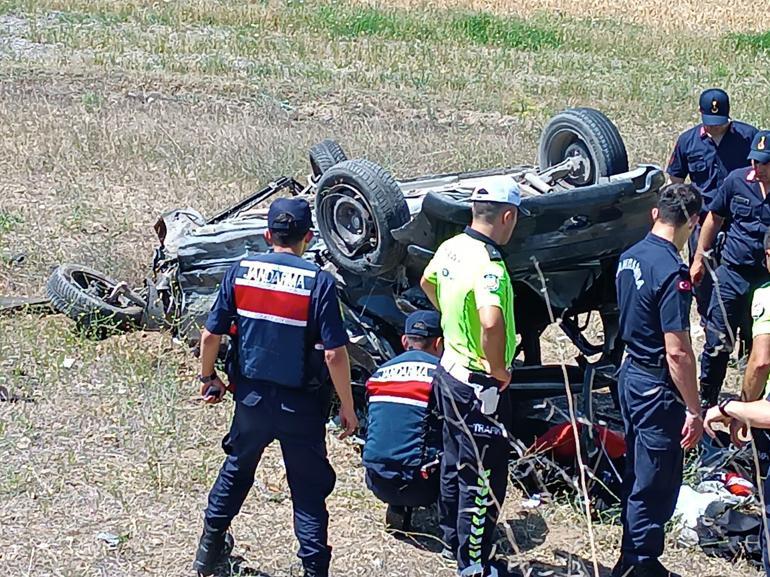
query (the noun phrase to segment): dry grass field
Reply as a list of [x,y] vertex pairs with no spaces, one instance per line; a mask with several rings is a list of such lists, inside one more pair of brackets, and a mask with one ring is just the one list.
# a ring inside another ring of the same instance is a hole
[[[367,156],[401,175],[534,161],[538,132],[549,116],[566,106],[589,105],[605,111],[620,127],[633,162],[665,163],[677,133],[697,120],[695,99],[703,87],[720,84],[732,94],[735,117],[770,127],[770,34],[755,1],[739,0],[717,7],[692,0],[620,2],[592,0],[443,0],[439,2],[286,1],[0,0],[0,295],[39,295],[53,266],[66,261],[85,264],[137,284],[149,273],[157,214],[172,207],[191,206],[209,215],[282,174],[302,176],[309,171],[305,153],[311,144],[331,135],[354,156]],[[167,335],[135,333],[97,342],[79,336],[62,316],[0,316],[0,384],[26,400],[0,406],[0,567],[7,574],[37,576],[187,575],[201,525],[201,512],[222,457],[218,442],[226,430],[232,402],[211,409],[194,402],[195,358]],[[339,481],[330,502],[334,576],[451,576],[435,551],[435,540],[397,540],[383,532],[384,507],[366,492],[356,448],[329,435],[329,447]],[[269,450],[256,484],[234,529],[242,567],[274,577],[298,575],[286,482],[278,451]],[[523,560],[565,576],[558,549],[589,560],[590,550],[584,520],[568,503],[556,503],[532,512],[521,511],[519,494],[512,488],[503,516],[521,547]],[[743,563],[729,564],[671,545],[664,561],[687,575],[758,576]],[[602,576],[615,561],[620,529],[616,526],[595,525]],[[119,536],[113,548],[96,537],[102,531]]]

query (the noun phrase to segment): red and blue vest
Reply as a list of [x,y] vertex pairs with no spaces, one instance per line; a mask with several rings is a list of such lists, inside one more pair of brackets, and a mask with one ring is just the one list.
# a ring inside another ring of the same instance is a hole
[[410,350],[383,364],[367,382],[368,403],[368,423],[363,456],[364,466],[381,477],[409,481],[417,475],[421,466],[435,457],[441,446],[440,431],[434,413],[435,399],[432,393],[432,381],[439,358],[419,350]]
[[312,293],[320,270],[317,266],[293,254],[281,253],[270,253],[251,256],[241,261],[234,280],[234,300],[237,313],[237,353],[239,373],[247,379],[266,381],[290,388],[305,388],[318,378],[317,372],[323,365],[323,348],[310,333],[312,323],[310,317]]

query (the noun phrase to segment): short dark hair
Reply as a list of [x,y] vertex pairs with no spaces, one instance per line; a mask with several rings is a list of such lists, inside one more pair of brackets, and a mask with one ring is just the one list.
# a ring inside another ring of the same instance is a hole
[[474,219],[480,220],[486,223],[493,223],[501,214],[507,210],[511,210],[514,205],[497,202],[474,201],[472,205],[472,214]]
[[408,335],[407,333],[406,337],[409,348],[413,348],[419,350],[423,350],[429,347],[432,343],[438,337],[426,337],[418,335]]
[[686,184],[676,183],[665,186],[660,190],[657,203],[658,213],[658,219],[664,222],[678,227],[684,225],[692,215],[700,213],[702,206],[702,198],[700,192],[690,184]]
[[[274,244],[281,247],[291,247],[299,243],[309,231],[303,228],[305,227],[296,228],[289,226],[289,230],[283,230],[279,231],[275,230],[271,230],[272,238]],[[287,213],[285,213],[278,216],[275,220],[276,225],[277,224],[295,223],[294,217]]]

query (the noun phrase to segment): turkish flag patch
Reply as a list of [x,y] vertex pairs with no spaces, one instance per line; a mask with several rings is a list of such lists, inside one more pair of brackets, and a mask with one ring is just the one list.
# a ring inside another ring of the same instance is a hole
[[692,290],[692,285],[690,281],[688,280],[680,280],[678,283],[677,287],[679,291],[684,292],[691,292]]

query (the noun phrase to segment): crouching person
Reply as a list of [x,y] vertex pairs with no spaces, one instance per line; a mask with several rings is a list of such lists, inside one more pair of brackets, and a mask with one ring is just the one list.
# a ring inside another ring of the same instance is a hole
[[391,530],[409,530],[412,507],[427,506],[437,501],[439,490],[438,464],[441,447],[441,436],[432,388],[433,373],[443,349],[439,313],[431,311],[417,311],[407,318],[402,343],[406,352],[382,365],[366,383],[369,401],[367,434],[363,454],[367,485],[377,498],[388,504],[386,523]]

